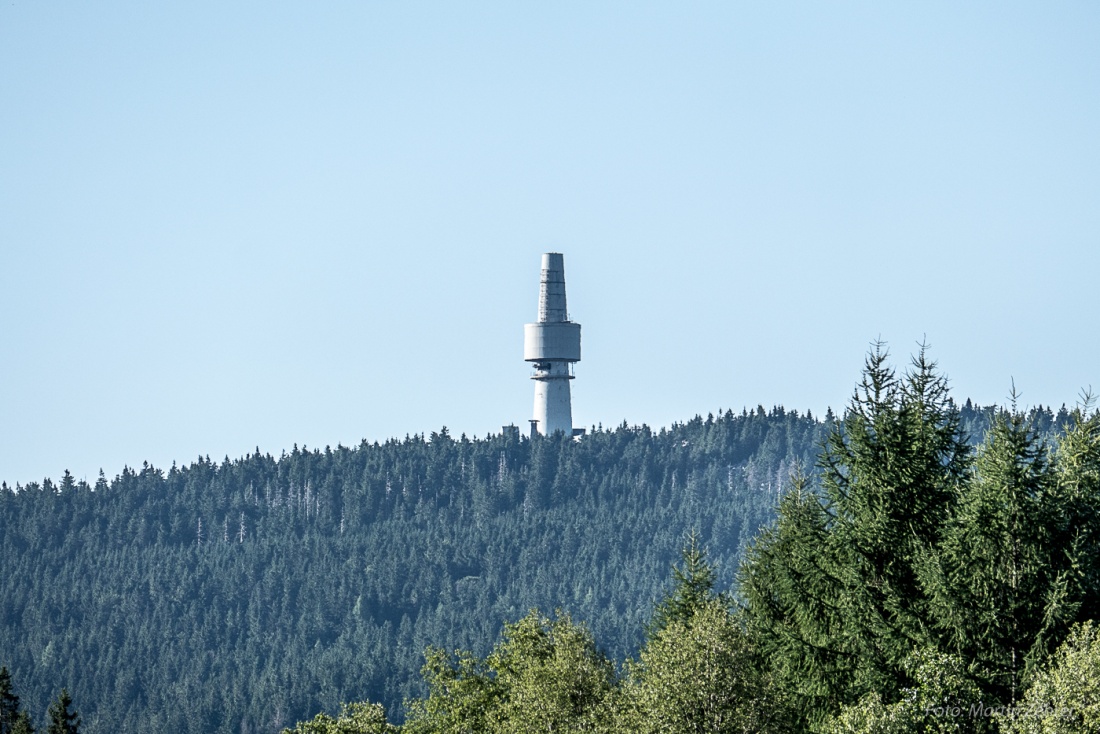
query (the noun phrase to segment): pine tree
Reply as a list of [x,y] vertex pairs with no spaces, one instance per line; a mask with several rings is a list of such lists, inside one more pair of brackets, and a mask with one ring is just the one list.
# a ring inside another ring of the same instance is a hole
[[844,418],[829,439],[821,463],[821,495],[806,490],[804,483],[781,501],[776,524],[762,533],[748,550],[740,575],[746,622],[773,674],[795,696],[806,716],[803,725],[818,726],[842,708],[852,717],[873,700],[886,712],[919,687],[915,654],[966,660],[967,685],[979,685],[987,698],[1007,705],[1016,699],[1037,665],[1062,641],[1071,625],[1094,610],[1100,588],[1100,530],[1100,417],[1079,412],[1053,453],[1039,437],[1036,421],[1052,421],[1047,411],[1005,411],[993,416],[988,439],[974,459],[943,378],[922,352],[900,379],[887,365],[885,352],[877,346],[868,359],[860,386]]
[[77,712],[70,710],[72,700],[66,688],[62,690],[58,697],[51,705],[48,712],[49,720],[47,734],[78,734],[81,721]]
[[16,721],[19,715],[19,697],[14,693],[11,675],[6,667],[0,667],[0,734],[11,734]]
[[825,551],[831,544],[830,517],[819,497],[809,490],[806,478],[798,477],[790,491],[781,499],[776,523],[762,531],[747,551],[740,574],[739,590],[750,637],[755,641],[773,673],[787,691],[799,701],[808,716],[841,705],[845,688],[857,669],[860,661],[850,651],[848,610],[840,603],[846,581],[838,565],[830,563]]
[[832,432],[822,459],[822,483],[832,520],[830,551],[849,607],[848,633],[868,684],[898,688],[907,681],[901,667],[913,648],[928,643],[925,625],[929,603],[919,576],[925,559],[938,542],[969,474],[972,452],[960,430],[958,412],[948,395],[947,382],[923,347],[902,379],[886,364],[887,352],[878,344],[868,359],[861,385],[839,430]]
[[657,605],[652,618],[647,627],[647,634],[650,638],[674,621],[686,621],[707,603],[717,598],[714,592],[715,573],[713,567],[708,563],[706,550],[700,546],[697,532],[693,529],[690,534],[687,545],[681,550],[682,566],[673,566],[674,590],[670,593],[666,593],[662,601]]

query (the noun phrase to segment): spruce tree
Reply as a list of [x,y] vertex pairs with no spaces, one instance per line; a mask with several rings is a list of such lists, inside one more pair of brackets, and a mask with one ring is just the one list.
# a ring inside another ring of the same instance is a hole
[[1060,530],[1069,511],[1066,493],[1059,491],[1058,475],[1050,463],[1051,452],[1024,415],[1016,410],[999,412],[977,459],[974,478],[960,499],[956,513],[949,524],[929,584],[937,597],[933,616],[947,650],[969,660],[994,699],[1007,703],[1018,699],[1029,672],[1061,642],[1080,610],[1079,570],[1088,559],[1076,557],[1073,540]]
[[49,720],[47,734],[78,734],[81,721],[77,712],[70,710],[72,700],[67,690],[63,688],[57,699],[51,705],[48,712]]
[[11,675],[6,667],[0,667],[0,734],[11,734],[19,713],[19,697],[14,693]]
[[1070,425],[1052,452],[1039,436],[1039,422],[1050,418],[1040,410],[1026,415],[1014,408],[992,416],[989,436],[975,458],[960,427],[959,414],[947,395],[946,382],[922,351],[900,378],[887,365],[885,352],[877,347],[868,358],[862,382],[843,420],[829,438],[821,463],[821,493],[813,493],[803,479],[780,503],[777,522],[756,538],[742,565],[740,590],[748,626],[772,672],[806,712],[801,726],[818,726],[840,709],[876,699],[887,711],[920,686],[911,661],[924,654],[965,661],[969,684],[979,685],[985,700],[1007,705],[1017,699],[1038,666],[1062,641],[1073,623],[1095,612],[1100,598],[1100,419],[1086,407],[1067,417]]
[[775,677],[800,706],[807,719],[813,719],[817,713],[837,708],[843,703],[843,694],[859,663],[848,639],[848,610],[842,603],[845,580],[838,565],[830,562],[825,552],[830,546],[830,517],[819,497],[810,491],[805,478],[798,478],[791,490],[781,499],[776,523],[762,531],[748,550],[741,570],[739,588],[749,635],[755,642]]
[[681,550],[682,565],[673,567],[674,588],[671,593],[667,593],[655,609],[651,620],[647,626],[647,636],[652,637],[674,621],[687,621],[706,604],[716,598],[713,588],[716,574],[707,559],[706,549],[700,546],[697,532],[693,529],[690,534],[687,545]]
[[841,428],[831,434],[822,459],[822,483],[832,517],[831,562],[837,565],[850,613],[848,630],[871,686],[899,687],[907,681],[901,666],[913,648],[929,642],[924,624],[929,603],[919,578],[924,561],[940,539],[969,473],[972,452],[959,427],[959,413],[950,399],[946,380],[923,347],[901,379],[886,365],[886,351],[878,345],[869,357],[862,382]]
[[800,700],[808,720],[816,720],[871,691],[880,691],[890,700],[910,681],[903,665],[913,649],[928,645],[931,635],[926,622],[931,603],[921,577],[968,476],[971,458],[945,379],[922,347],[904,376],[893,371],[883,344],[876,344],[866,360],[863,376],[842,421],[835,425],[819,463],[822,493],[817,496],[802,479],[780,504],[778,521],[749,548],[742,570],[741,590],[750,631],[758,638],[763,656]]
[[1095,412],[1092,395],[1086,393],[1080,406],[1070,413],[1065,431],[1058,440],[1054,454],[1055,490],[1060,500],[1061,515],[1056,530],[1056,541],[1061,548],[1070,548],[1078,576],[1078,597],[1082,611],[1100,609],[1100,497],[1100,412]]

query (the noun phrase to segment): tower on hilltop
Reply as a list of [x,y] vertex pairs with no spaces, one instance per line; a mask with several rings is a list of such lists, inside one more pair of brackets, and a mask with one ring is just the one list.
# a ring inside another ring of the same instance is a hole
[[542,265],[537,323],[524,324],[524,360],[533,364],[535,385],[534,411],[532,430],[544,435],[562,432],[573,435],[569,381],[573,379],[572,364],[580,360],[580,324],[570,321],[567,312],[563,257],[561,253],[545,253],[542,257]]

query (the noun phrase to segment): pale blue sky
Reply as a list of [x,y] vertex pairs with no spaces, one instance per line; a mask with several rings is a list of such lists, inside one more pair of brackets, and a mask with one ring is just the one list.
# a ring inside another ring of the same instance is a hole
[[1091,2],[759,3],[54,3],[15,1],[0,6],[0,475],[9,485],[72,471],[88,480],[148,461],[161,466],[246,453],[373,441],[440,428],[479,436],[530,417],[533,387],[521,358],[522,324],[535,318],[540,252],[564,252],[571,314],[583,325],[583,357],[573,386],[576,424],[666,424],[720,408],[777,404],[818,413],[848,400],[869,342],[880,335],[903,362],[925,335],[960,399],[1003,403],[1014,379],[1026,405],[1073,402],[1083,387],[1100,385],[1096,282],[1100,251],[1100,5]]

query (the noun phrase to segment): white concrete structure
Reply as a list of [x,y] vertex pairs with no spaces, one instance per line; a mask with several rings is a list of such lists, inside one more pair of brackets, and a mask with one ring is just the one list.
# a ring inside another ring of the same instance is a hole
[[560,253],[545,253],[542,258],[538,321],[524,325],[524,360],[532,363],[535,370],[532,379],[536,381],[533,420],[538,433],[546,435],[561,431],[569,435],[573,434],[569,380],[573,379],[572,364],[580,360],[580,325],[569,320],[566,303],[563,257]]

